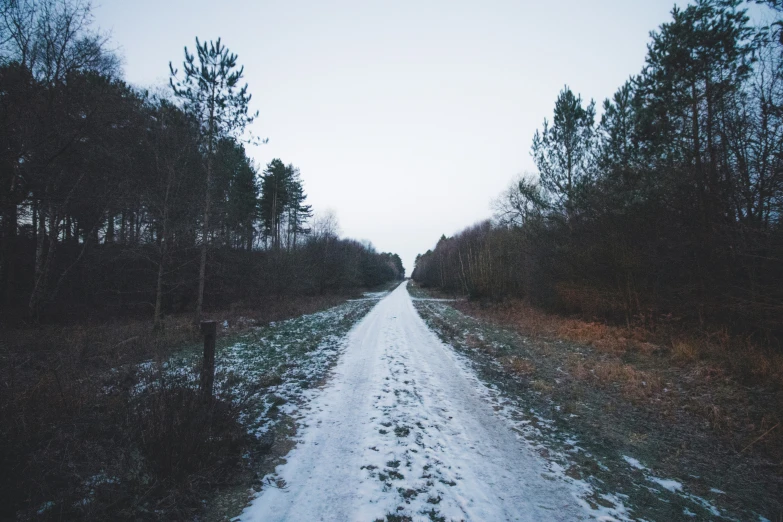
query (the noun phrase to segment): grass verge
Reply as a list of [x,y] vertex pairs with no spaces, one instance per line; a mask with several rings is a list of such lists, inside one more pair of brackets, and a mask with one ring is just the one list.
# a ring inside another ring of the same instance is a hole
[[783,447],[779,425],[783,406],[779,368],[774,357],[765,356],[766,363],[735,361],[741,352],[731,353],[729,346],[697,345],[685,338],[666,346],[651,334],[547,315],[518,303],[487,305],[466,301],[444,302],[422,300],[414,302],[418,311],[440,337],[470,359],[488,385],[516,405],[511,413],[526,428],[522,433],[543,456],[554,458],[567,476],[590,482],[597,494],[584,500],[600,508],[610,494],[619,494],[631,517],[655,520],[706,519],[758,519],[759,514],[775,521],[783,515]]
[[[369,302],[346,303],[342,297],[288,300],[262,310],[235,310],[209,317],[220,322],[215,399],[204,402],[196,391],[201,342],[188,317],[168,317],[164,330],[153,332],[148,321],[123,321],[62,327],[8,330],[0,331],[0,519],[77,519],[148,520],[205,517],[221,519],[245,505],[250,484],[260,487],[259,470],[271,454],[284,452],[286,435],[294,429],[286,414],[299,392],[322,381],[339,353],[340,338],[375,303]],[[228,492],[243,492],[226,502]],[[311,315],[283,320],[307,312]]]

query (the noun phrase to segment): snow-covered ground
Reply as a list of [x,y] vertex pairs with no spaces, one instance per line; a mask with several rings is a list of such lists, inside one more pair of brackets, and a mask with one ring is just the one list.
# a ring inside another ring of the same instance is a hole
[[596,517],[596,513],[586,512],[572,485],[552,474],[546,461],[533,452],[505,416],[486,397],[486,389],[463,360],[435,336],[416,313],[404,283],[385,298],[352,330],[330,383],[301,412],[298,445],[239,519],[248,521],[303,520],[372,521],[394,515],[415,520],[523,520],[527,521],[578,520]]

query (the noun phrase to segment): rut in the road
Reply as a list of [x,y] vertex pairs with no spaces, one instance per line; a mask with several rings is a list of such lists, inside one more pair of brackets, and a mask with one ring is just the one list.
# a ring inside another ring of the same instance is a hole
[[404,283],[376,306],[349,334],[347,345],[330,383],[303,414],[300,444],[290,453],[287,464],[278,467],[277,474],[287,485],[286,489],[267,488],[242,515],[243,520],[350,520],[373,521],[392,514],[420,520],[575,520],[587,518],[569,489],[562,482],[545,479],[545,462],[533,455],[503,417],[493,410],[479,381],[450,348],[442,344],[417,315]]

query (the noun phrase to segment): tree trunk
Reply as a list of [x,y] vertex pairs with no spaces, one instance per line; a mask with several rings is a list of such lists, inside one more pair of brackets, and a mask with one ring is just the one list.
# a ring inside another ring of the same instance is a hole
[[37,306],[36,301],[37,288],[43,272],[43,268],[45,240],[46,233],[44,211],[39,201],[33,209],[36,225],[36,248],[34,266],[34,273],[33,288],[28,306],[31,317],[35,315],[35,310]]
[[[66,215],[65,226],[65,234],[64,241],[69,244],[72,238],[72,224],[70,215]],[[77,235],[77,244],[78,242],[78,233]]]
[[154,317],[153,330],[160,330],[162,327],[162,289],[165,264],[168,251],[169,238],[168,228],[169,198],[173,174],[173,169],[170,169],[164,199],[163,213],[162,236],[159,236],[160,242],[161,253],[158,265],[158,270],[156,286],[156,297]]
[[105,243],[114,243],[115,237],[115,228],[114,219],[115,217],[113,213],[109,213],[107,219],[107,228],[105,238]]
[[38,231],[38,206],[36,198],[32,198],[31,202],[32,224],[32,236],[33,240],[37,245]]
[[0,258],[2,262],[0,268],[0,291],[5,297],[6,304],[10,306],[12,301],[13,289],[15,280],[14,275],[14,254],[16,250],[16,244],[18,217],[18,211],[16,203],[12,202],[8,207],[3,218],[2,251]]
[[205,283],[207,251],[207,244],[209,236],[209,220],[211,208],[211,182],[213,162],[214,145],[213,141],[215,137],[216,123],[215,110],[216,112],[216,88],[213,82],[211,93],[209,99],[209,116],[207,121],[208,127],[207,139],[208,139],[206,170],[206,189],[202,238],[200,253],[199,282],[194,324],[198,325],[201,320],[203,304],[203,298]]
[[209,189],[211,182],[211,161],[208,159],[207,176],[207,187],[205,199],[202,235],[202,241],[200,249],[199,283],[198,290],[197,303],[194,321],[198,324],[201,319],[203,304],[203,296],[205,284],[206,265],[207,253],[207,246],[209,231],[209,218],[211,203],[211,192]]
[[167,246],[168,242],[164,239],[162,246],[160,259],[158,265],[158,270],[156,286],[156,298],[154,315],[153,330],[160,330],[162,327],[162,288]]
[[49,206],[49,223],[48,246],[45,259],[43,255],[43,239],[45,235],[44,226],[44,220],[43,216],[39,216],[39,226],[42,228],[39,240],[40,247],[36,253],[36,276],[28,308],[31,316],[37,318],[39,312],[40,304],[45,300],[48,283],[48,277],[56,249],[58,237],[59,220],[51,204]]
[[141,231],[142,219],[141,212],[137,212],[135,215],[135,243],[138,245],[141,241]]
[[203,227],[202,232],[202,242],[200,250],[199,282],[198,289],[197,302],[194,320],[194,324],[199,324],[201,320],[203,305],[203,297],[205,285],[207,250],[207,245],[209,233],[209,220],[211,208],[211,190],[212,164],[212,135],[208,136],[210,141],[207,159],[206,193],[205,197]]
[[125,244],[127,237],[126,227],[127,219],[127,213],[124,209],[121,214],[120,233],[120,243]]

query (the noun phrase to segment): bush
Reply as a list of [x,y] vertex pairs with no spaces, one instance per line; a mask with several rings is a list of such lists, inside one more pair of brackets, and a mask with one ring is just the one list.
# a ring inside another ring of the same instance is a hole
[[217,488],[235,483],[244,466],[243,459],[253,441],[239,421],[240,406],[219,398],[205,401],[191,384],[194,376],[188,374],[172,379],[159,369],[145,375],[130,370],[112,373],[110,378],[95,378],[85,382],[74,382],[54,372],[13,401],[4,401],[0,417],[0,464],[5,471],[0,480],[0,518],[89,519],[107,519],[118,520],[192,518],[203,508],[202,502]]

